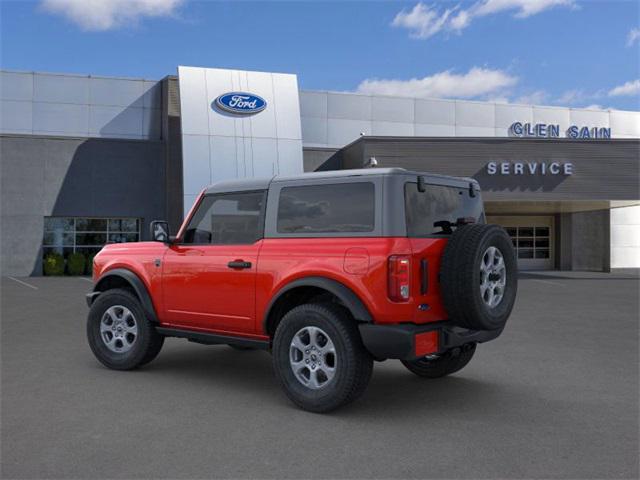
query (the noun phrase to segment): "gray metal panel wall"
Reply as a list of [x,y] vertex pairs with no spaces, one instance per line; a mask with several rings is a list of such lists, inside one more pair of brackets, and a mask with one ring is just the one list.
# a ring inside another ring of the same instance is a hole
[[160,138],[161,109],[160,82],[137,79],[25,72],[0,71],[0,134],[21,134],[52,135],[70,137],[90,137],[156,140]]
[[[342,150],[343,168],[361,168],[370,157],[375,156],[380,167],[397,167],[442,174],[474,177],[482,186],[484,200],[640,200],[639,172],[640,168],[640,140],[581,141],[563,140],[495,139],[466,138],[444,139],[381,137],[364,137]],[[491,162],[556,162],[573,164],[573,175],[489,175],[486,170],[487,164]]]
[[0,266],[3,275],[28,275],[41,273],[41,247],[43,236],[44,216],[114,217],[135,217],[143,219],[142,238],[148,237],[148,223],[152,220],[165,217],[165,181],[164,146],[161,142],[121,140],[62,138],[0,135],[0,169],[2,185],[1,212],[1,257]]
[[334,163],[334,158],[336,155],[337,149],[318,148],[303,148],[303,156],[304,172],[311,172],[315,171],[320,167],[328,163],[334,165],[334,169],[339,168],[339,164]]

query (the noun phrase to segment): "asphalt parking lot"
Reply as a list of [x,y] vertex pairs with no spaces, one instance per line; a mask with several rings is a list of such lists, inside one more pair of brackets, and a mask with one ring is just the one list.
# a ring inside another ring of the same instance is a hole
[[131,372],[109,371],[94,359],[85,340],[84,324],[87,311],[83,295],[92,285],[84,278],[2,278],[1,331],[2,478],[596,478],[638,478],[639,312],[639,281],[636,273],[576,274],[523,274],[515,311],[502,337],[480,347],[470,365],[454,376],[438,380],[418,379],[393,360],[376,364],[370,386],[361,401],[329,415],[311,414],[295,409],[275,383],[268,352],[239,352],[225,346],[204,346],[170,338],[158,358],[144,369]]

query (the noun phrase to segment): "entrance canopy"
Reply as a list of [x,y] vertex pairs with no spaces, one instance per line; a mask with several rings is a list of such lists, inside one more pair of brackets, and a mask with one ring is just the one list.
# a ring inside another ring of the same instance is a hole
[[318,169],[337,169],[360,168],[368,166],[405,168],[410,170],[475,178],[480,183],[488,221],[502,225],[510,235],[516,249],[521,269],[608,270],[613,267],[640,267],[640,244],[636,245],[640,228],[640,139],[576,140],[572,139],[490,138],[363,137],[331,155]]

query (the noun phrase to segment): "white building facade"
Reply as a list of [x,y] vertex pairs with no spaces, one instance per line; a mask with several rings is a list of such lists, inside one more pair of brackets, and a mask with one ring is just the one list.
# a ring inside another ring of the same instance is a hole
[[[589,198],[584,192],[576,199],[560,200],[558,190],[543,187],[530,194],[519,189],[519,184],[495,194],[487,192],[489,214],[514,230],[514,242],[536,242],[537,235],[553,244],[556,233],[562,230],[557,217],[568,212],[607,211],[609,268],[640,268],[640,194],[637,190],[640,154],[616,158],[619,145],[638,145],[640,134],[640,112],[583,109],[456,100],[396,97],[299,89],[297,75],[181,66],[177,75],[155,80],[7,71],[0,71],[0,139],[2,143],[2,174],[3,270],[8,274],[38,274],[41,268],[40,256],[50,248],[66,252],[79,245],[43,245],[43,229],[49,218],[133,218],[140,225],[137,240],[146,238],[145,226],[157,216],[171,216],[171,208],[179,197],[180,215],[187,211],[202,188],[218,180],[292,173],[312,170],[338,158],[346,147],[361,138],[448,140],[464,142],[508,142],[515,147],[530,140],[565,146],[555,154],[552,148],[535,161],[550,165],[571,163],[561,156],[572,150],[569,144],[589,148],[590,142],[604,149],[603,160],[613,169],[621,168],[631,183],[620,186],[621,196]],[[116,174],[133,177],[147,195],[130,198],[131,187],[123,188],[121,196],[101,201],[94,191],[104,182],[113,181]],[[541,246],[542,258],[522,258],[522,264],[537,268],[562,268]],[[412,166],[427,171],[445,166],[429,162],[429,151],[424,150],[425,164],[415,163],[421,152],[412,152]],[[573,183],[595,166],[574,164]],[[12,239],[17,228],[24,234],[23,242]],[[105,162],[119,172],[102,172]],[[234,110],[234,102],[248,107],[243,111]],[[145,183],[141,175],[161,180]],[[520,162],[517,153],[507,161]],[[458,175],[453,159],[450,172]],[[77,184],[88,184],[86,193]],[[477,172],[486,178],[487,169]],[[506,161],[503,153],[497,163]],[[532,227],[532,237],[525,235]]]

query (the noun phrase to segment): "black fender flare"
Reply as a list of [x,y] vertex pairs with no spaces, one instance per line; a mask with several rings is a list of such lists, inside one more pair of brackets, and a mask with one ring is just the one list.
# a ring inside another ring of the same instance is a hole
[[329,292],[337,297],[351,313],[357,322],[373,323],[373,319],[365,305],[362,301],[350,288],[335,280],[326,277],[314,276],[297,279],[283,286],[273,297],[269,303],[265,311],[262,324],[264,333],[268,331],[268,320],[274,306],[281,297],[291,290],[300,287],[315,287],[323,289]]
[[126,281],[134,291],[139,299],[145,312],[150,320],[155,323],[159,323],[157,317],[150,295],[145,285],[138,275],[130,270],[123,268],[116,268],[105,273],[99,278],[93,290],[94,294],[92,301],[102,292],[101,285],[103,285],[107,279],[114,277],[118,277]]

